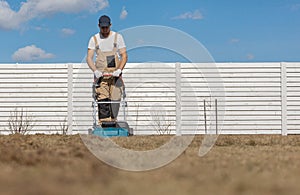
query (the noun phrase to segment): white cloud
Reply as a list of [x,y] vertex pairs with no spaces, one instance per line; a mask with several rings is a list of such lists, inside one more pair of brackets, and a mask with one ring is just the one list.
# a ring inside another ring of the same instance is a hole
[[12,59],[18,62],[27,61],[33,61],[42,59],[46,59],[53,58],[54,56],[54,55],[50,53],[46,53],[45,51],[40,48],[39,48],[34,45],[30,45],[23,48],[19,48],[12,56]]
[[247,55],[247,59],[250,60],[254,59],[256,57],[252,54],[250,53],[248,54]]
[[126,19],[126,18],[128,14],[127,10],[125,9],[125,5],[122,9],[120,16],[120,19]]
[[199,10],[195,10],[194,12],[187,12],[182,14],[178,16],[173,17],[172,19],[188,19],[199,20],[203,19],[203,15],[202,14]]
[[32,26],[31,29],[38,31],[49,31],[49,29],[47,27],[43,26]]
[[141,39],[140,39],[136,41],[136,44],[141,45],[145,44],[145,40]]
[[230,44],[231,42],[232,44],[240,42],[241,41],[237,38],[233,38],[230,40]]
[[9,5],[6,1],[0,1],[0,28],[7,29],[13,29],[18,28],[19,24],[21,24],[25,20],[22,16],[21,18],[21,14],[17,15],[16,12],[11,9]]
[[0,29],[5,29],[9,30],[14,29],[19,29],[22,24],[27,22],[34,18],[43,17],[53,14],[58,13],[77,13],[82,11],[97,12],[103,9],[109,5],[108,0],[27,0],[26,2],[22,2],[19,10],[15,11],[11,8],[8,2],[4,0],[0,0]]
[[293,11],[298,11],[300,8],[300,3],[296,4],[294,4],[290,6],[290,9]]
[[75,32],[75,30],[67,28],[63,28],[61,31],[61,33],[65,36],[69,36],[74,34]]
[[37,26],[32,29],[39,31],[43,30],[43,28],[39,26]]

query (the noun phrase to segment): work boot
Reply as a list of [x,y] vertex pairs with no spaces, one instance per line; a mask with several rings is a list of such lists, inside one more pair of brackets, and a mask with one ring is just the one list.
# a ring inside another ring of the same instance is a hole
[[[100,103],[102,104],[98,104],[98,118],[101,119],[105,119],[110,117],[111,113],[110,103]],[[110,99],[106,98],[106,99],[99,100],[99,102],[110,102]]]
[[110,107],[111,111],[110,109],[110,114],[111,118],[116,119],[118,115],[120,106],[120,103],[112,103]]

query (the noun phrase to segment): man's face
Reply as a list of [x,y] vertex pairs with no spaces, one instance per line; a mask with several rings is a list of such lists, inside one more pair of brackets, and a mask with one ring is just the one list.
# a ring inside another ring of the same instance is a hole
[[99,24],[100,30],[100,34],[101,32],[102,36],[106,37],[109,36],[110,30],[110,26],[102,26],[102,28]]

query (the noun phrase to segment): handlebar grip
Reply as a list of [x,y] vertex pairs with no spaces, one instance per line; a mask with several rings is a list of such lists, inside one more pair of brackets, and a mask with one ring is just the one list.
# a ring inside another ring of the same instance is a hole
[[103,73],[102,77],[109,76],[113,76],[113,74],[109,73]]

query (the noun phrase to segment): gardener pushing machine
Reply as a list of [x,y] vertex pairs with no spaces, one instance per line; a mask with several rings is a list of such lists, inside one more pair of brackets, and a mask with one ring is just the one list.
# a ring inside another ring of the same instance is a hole
[[[112,103],[115,102],[120,102],[123,89],[123,82],[121,77],[123,68],[124,68],[127,61],[127,56],[126,47],[122,35],[118,33],[111,30],[111,21],[109,17],[103,14],[99,19],[98,25],[100,29],[100,32],[91,37],[89,41],[88,46],[87,56],[86,60],[89,67],[94,73],[94,80],[98,84],[95,90],[97,101],[101,102],[101,104],[98,104],[98,122],[100,126],[103,122],[116,121],[119,111],[120,103]],[[96,60],[94,63],[94,54],[96,51]]]

